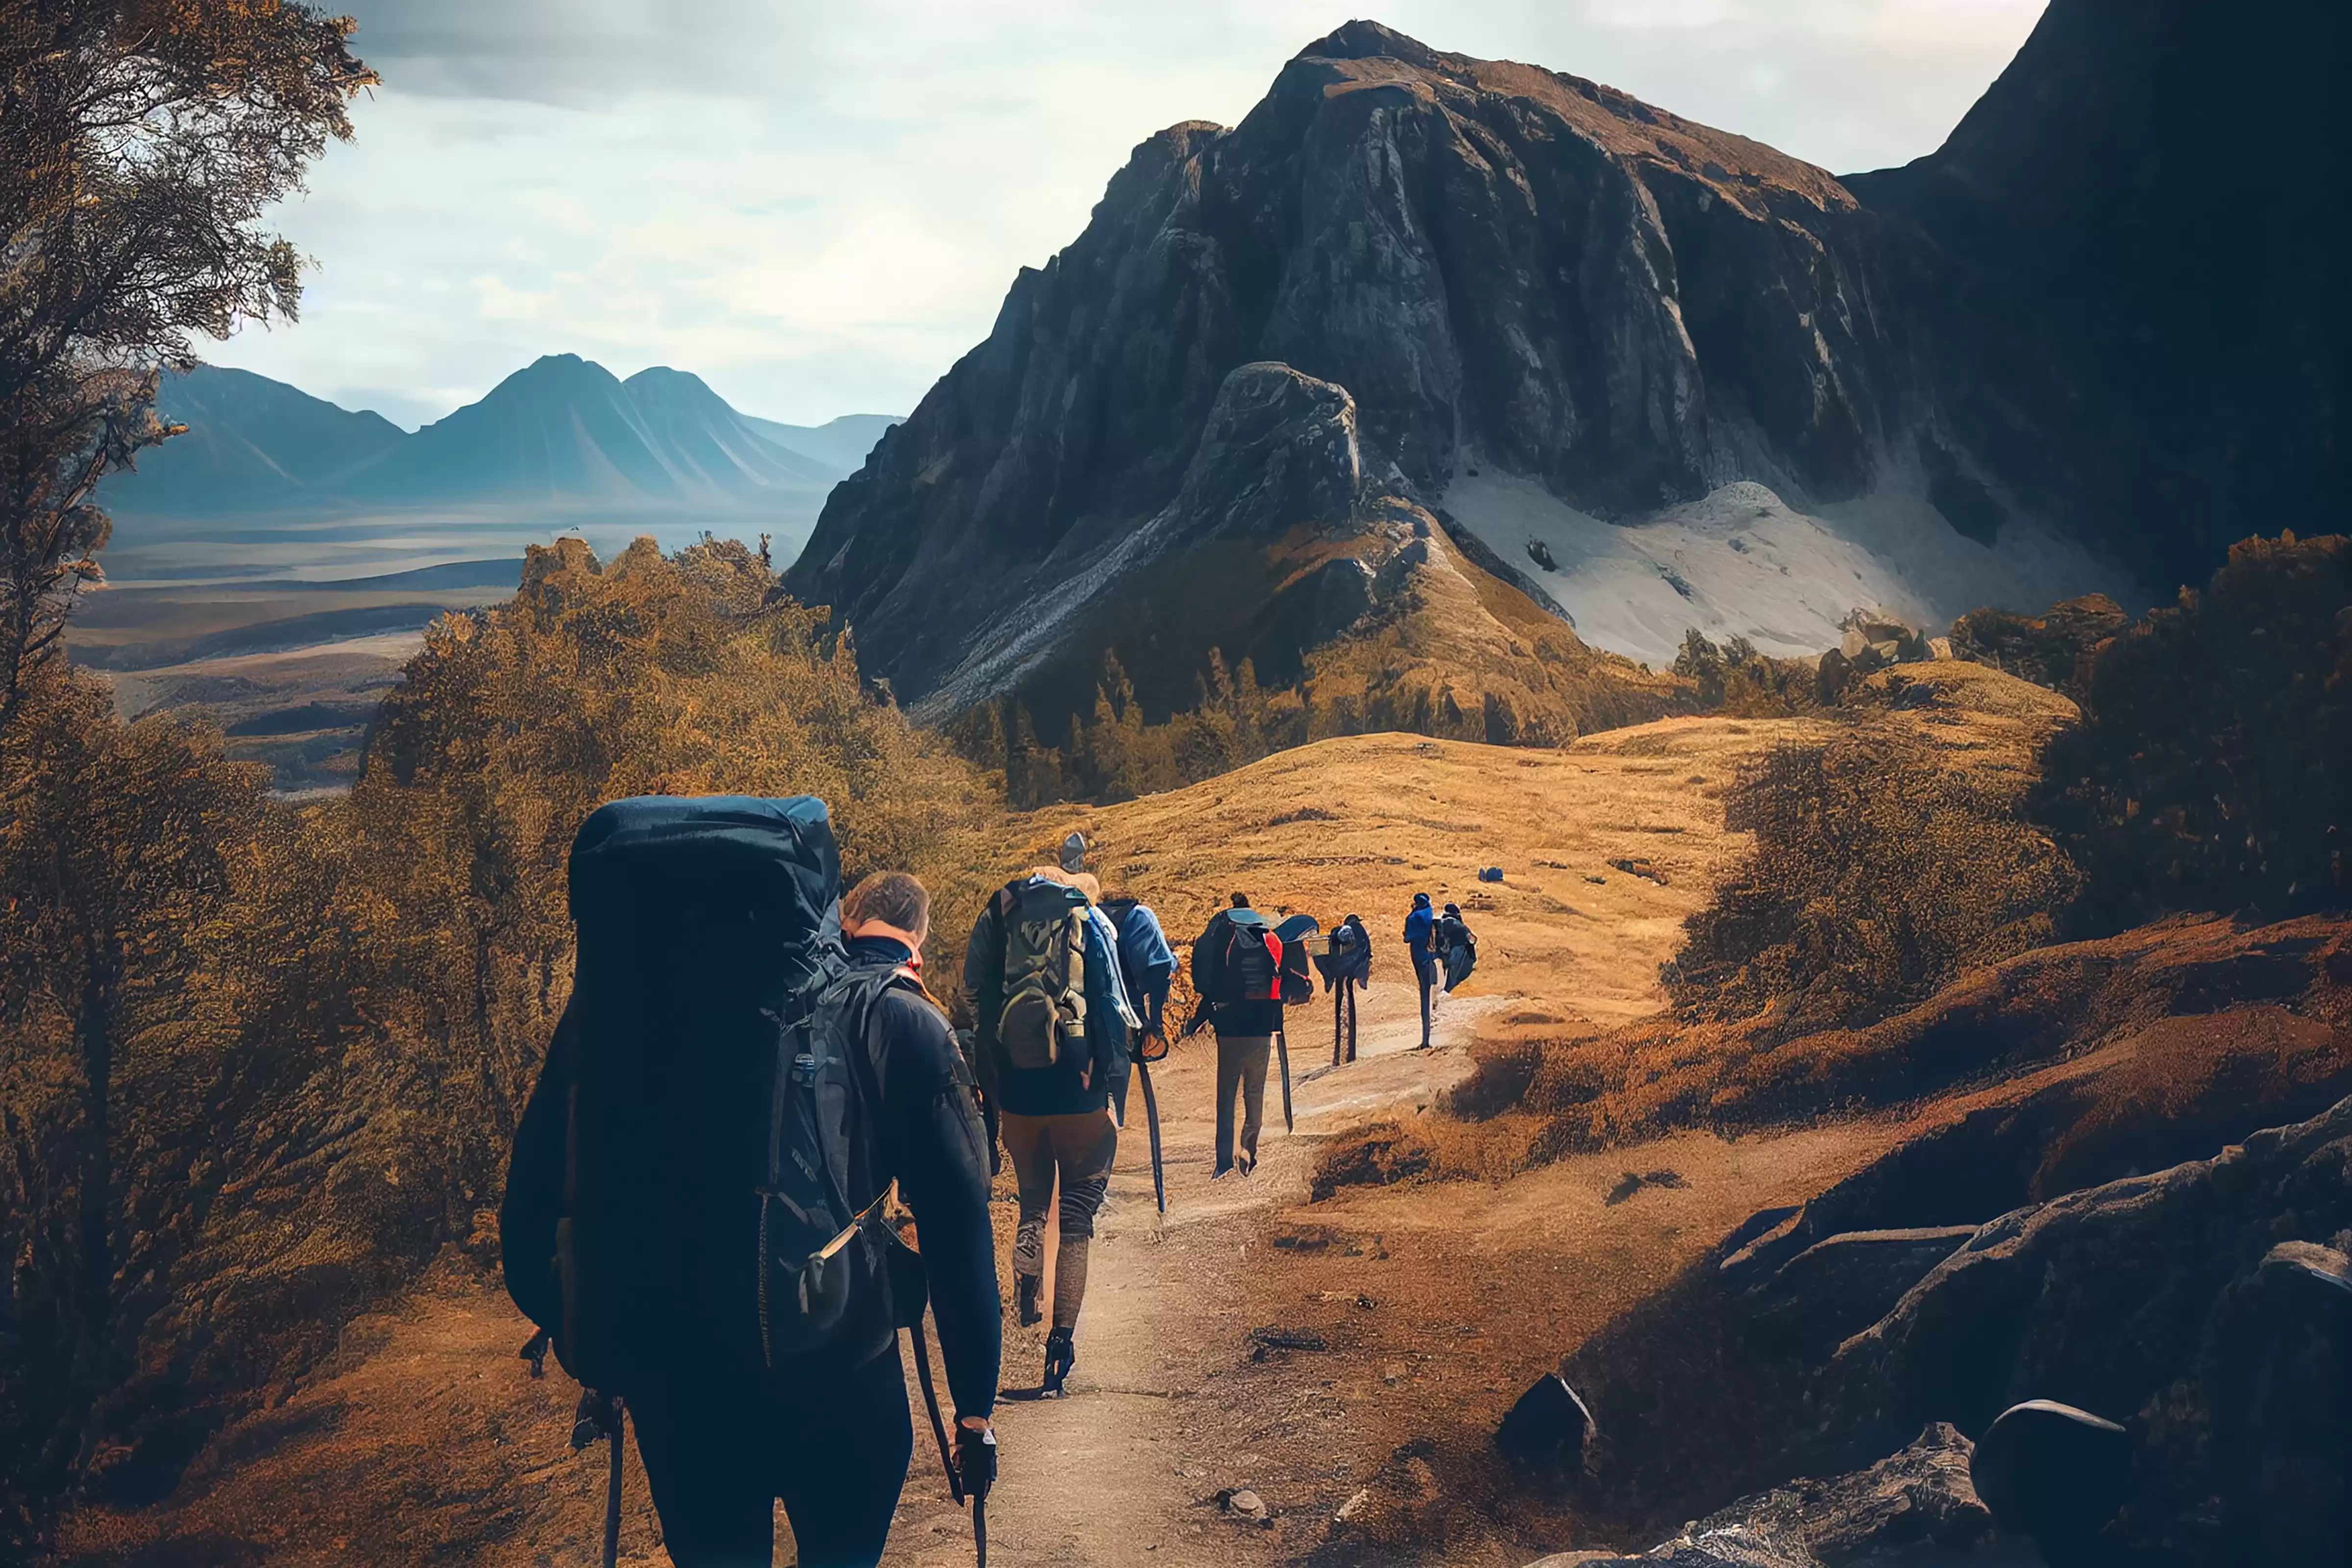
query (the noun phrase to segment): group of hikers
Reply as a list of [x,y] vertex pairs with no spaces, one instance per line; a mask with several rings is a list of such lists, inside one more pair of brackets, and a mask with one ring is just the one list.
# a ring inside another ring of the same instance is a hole
[[[1166,1205],[1150,1064],[1166,1055],[1177,955],[1148,905],[1104,894],[1074,834],[1056,866],[1033,867],[992,896],[966,943],[961,1031],[921,979],[931,900],[914,876],[878,871],[840,895],[837,853],[824,803],[803,799],[641,797],[600,807],[573,841],[570,901],[579,937],[575,984],[517,1134],[500,1225],[509,1292],[541,1331],[525,1355],[553,1353],[587,1389],[573,1441],[613,1440],[604,1560],[616,1554],[622,1415],[635,1419],[639,1451],[671,1559],[682,1568],[770,1563],[774,1500],[783,1501],[804,1568],[878,1562],[913,1447],[900,1337],[905,1331],[951,1494],[971,1508],[982,1563],[1003,1345],[990,1190],[1003,1156],[1012,1162],[1019,1211],[1013,1256],[1014,1314],[1024,1328],[1050,1319],[1039,1396],[1062,1393],[1072,1372],[1087,1265],[1134,1080],[1142,1087],[1160,1206]],[[1371,939],[1353,913],[1325,934],[1305,915],[1273,923],[1236,892],[1191,945],[1196,1006],[1181,1035],[1210,1026],[1217,1038],[1215,1180],[1255,1169],[1270,1056],[1282,1058],[1285,1117],[1290,1109],[1284,1010],[1312,999],[1317,969],[1333,1000],[1334,1063],[1355,1058],[1355,993],[1370,980]],[[1469,973],[1476,945],[1457,908],[1417,895],[1402,933],[1420,989],[1423,1049],[1438,998]],[[939,1340],[955,1419],[941,1416],[924,1328],[927,1309]],[[1052,1300],[1045,1296],[1048,1210],[1057,1217]],[[894,1194],[912,1215],[912,1246],[889,1213]]]

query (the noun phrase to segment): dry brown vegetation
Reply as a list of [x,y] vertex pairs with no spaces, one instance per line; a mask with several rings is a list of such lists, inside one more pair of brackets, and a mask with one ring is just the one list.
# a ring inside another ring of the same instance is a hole
[[2074,710],[2063,698],[1981,667],[1945,662],[1882,670],[1852,693],[1838,724],[1817,724],[1742,765],[1725,797],[1726,827],[1752,832],[1752,847],[1687,917],[1682,947],[1661,972],[1676,1009],[1612,1028],[1608,1019],[1538,1016],[1483,1029],[1475,1074],[1448,1099],[1453,1115],[1336,1142],[1316,1183],[1319,1191],[1416,1173],[1498,1178],[1560,1156],[1683,1127],[1812,1117],[1867,1094],[1888,1104],[1954,1080],[1902,1090],[1866,1048],[1844,1070],[1827,1071],[1803,1053],[1842,1060],[1844,1042],[1885,1016],[1923,1002],[1964,972],[2049,942],[2075,886],[2072,865],[2021,814],[2040,748]]
[[2056,604],[2038,616],[1991,607],[1980,608],[1954,622],[1949,640],[1955,658],[1987,665],[2080,699],[2086,682],[2089,661],[2102,645],[2126,629],[2131,619],[2116,602],[2101,594]]
[[1928,994],[1969,966],[1998,960],[2053,940],[2080,882],[2072,862],[2021,810],[2035,778],[2032,759],[2051,732],[2074,715],[2062,699],[2015,703],[2009,713],[1982,712],[1985,681],[1928,665],[1874,678],[1854,723],[1817,744],[1782,747],[1744,771],[1726,798],[1727,826],[1755,834],[1755,850],[1687,926],[1687,941],[1664,976],[1675,1005],[1686,1018],[1741,1018],[1769,1013],[1770,1029],[1786,1036],[1863,1023]]
[[944,933],[980,897],[980,840],[999,809],[985,780],[864,689],[851,657],[820,638],[814,616],[772,596],[776,580],[740,545],[705,545],[667,559],[644,541],[606,566],[575,541],[532,552],[513,603],[437,624],[383,710],[365,774],[348,798],[301,810],[268,799],[262,770],[225,759],[217,732],[164,716],[122,723],[99,682],[44,670],[19,721],[0,738],[0,1237],[15,1265],[0,1300],[0,1471],[12,1532],[31,1536],[62,1495],[132,1504],[162,1495],[217,1428],[331,1348],[341,1323],[448,1247],[495,1256],[494,1209],[512,1128],[571,979],[562,864],[575,826],[603,799],[638,793],[817,793],[833,804],[849,875],[881,865],[916,868],[945,894]]

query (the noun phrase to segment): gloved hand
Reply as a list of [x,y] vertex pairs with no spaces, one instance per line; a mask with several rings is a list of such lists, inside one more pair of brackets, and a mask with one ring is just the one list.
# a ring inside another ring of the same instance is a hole
[[984,1419],[965,1418],[959,1421],[956,1431],[955,1452],[959,1479],[968,1500],[985,1499],[996,1478],[998,1466],[997,1440],[991,1426]]

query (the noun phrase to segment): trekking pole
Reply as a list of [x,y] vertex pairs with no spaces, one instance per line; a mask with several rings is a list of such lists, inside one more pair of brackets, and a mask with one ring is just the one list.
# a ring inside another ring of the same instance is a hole
[[625,1458],[624,1445],[625,1414],[624,1408],[616,1399],[613,1405],[612,1423],[608,1437],[610,1447],[603,1545],[603,1568],[616,1568],[620,1536]]
[[919,1315],[909,1328],[914,1351],[919,1385],[922,1394],[952,1500],[960,1506],[965,1501],[961,1481],[952,1458],[950,1441],[936,1393],[927,1340],[921,1319]]
[[1291,1083],[1286,1047],[1286,1031],[1276,1030],[1275,1039],[1280,1073],[1283,1106],[1286,1131],[1295,1131]]
[[1147,1119],[1151,1165],[1158,1212],[1163,1216],[1167,1213],[1160,1125],[1148,1062],[1139,1056],[1136,1063]]
[[602,1557],[603,1568],[614,1568],[617,1562],[624,1474],[625,1408],[621,1398],[585,1389],[574,1413],[571,1446],[575,1453],[602,1437],[610,1443]]

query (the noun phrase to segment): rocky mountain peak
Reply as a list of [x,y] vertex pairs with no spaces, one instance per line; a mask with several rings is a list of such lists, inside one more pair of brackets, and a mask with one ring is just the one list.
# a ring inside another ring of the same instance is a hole
[[[1692,626],[1788,654],[1832,647],[1854,610],[1932,627],[1989,602],[2037,606],[2097,590],[2144,602],[2137,561],[2167,582],[2182,541],[2236,537],[2267,518],[2180,519],[2189,502],[2278,490],[2247,475],[2216,483],[2230,459],[2197,422],[2216,399],[2193,354],[2167,354],[2162,307],[2230,237],[2222,226],[2124,258],[2151,286],[2109,298],[2053,259],[2092,254],[2066,225],[2115,201],[2032,197],[2032,153],[1965,125],[1949,159],[1848,184],[1802,161],[1569,74],[1445,53],[1373,22],[1354,21],[1305,48],[1234,129],[1186,121],[1139,145],[1070,247],[1015,279],[992,331],[833,497],[789,584],[856,625],[861,656],[904,696],[964,703],[1121,654],[1138,670],[1137,627],[1082,609],[1120,600],[1127,574],[1156,574],[1158,603],[1176,616],[1165,514],[1184,492],[1191,537],[1234,546],[1201,498],[1288,495],[1263,443],[1219,437],[1245,393],[1281,404],[1324,384],[1352,403],[1360,510],[1385,497],[1424,509],[1492,561],[1536,560],[1538,596],[1565,608],[1595,645],[1655,661]],[[2179,132],[2142,124],[2194,40],[2231,25],[2217,9],[2166,0],[2108,29],[2086,0],[2059,0],[1997,92],[2043,101],[2037,82],[2072,84],[2026,139],[2082,140],[2084,119],[2103,120],[2096,145],[2173,144]],[[2171,408],[2188,462],[2113,432],[2097,410],[2110,397]],[[2169,489],[2167,550],[2145,552],[2116,495]],[[1006,619],[1058,628],[1020,661],[975,660]],[[1268,568],[1194,580],[1195,595],[1276,595],[1288,578]],[[1185,608],[1192,618],[1264,627],[1285,620],[1267,603]],[[2000,243],[1969,254],[1970,210],[2000,214]],[[2263,336],[2228,365],[2249,375],[2288,353]],[[2333,240],[2279,248],[2308,282]],[[2326,386],[2331,348],[2276,384]],[[2222,410],[2217,426],[2269,450],[2279,442]],[[2322,396],[2280,427],[2305,428],[2332,404]],[[2311,492],[2309,455],[2277,468]],[[1233,375],[1283,365],[1297,383]]]

